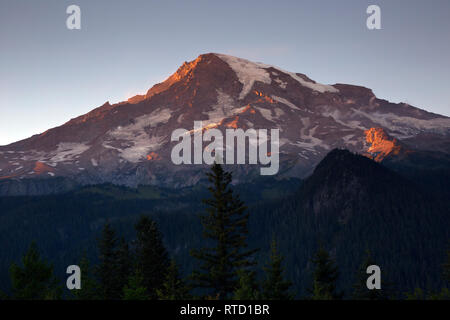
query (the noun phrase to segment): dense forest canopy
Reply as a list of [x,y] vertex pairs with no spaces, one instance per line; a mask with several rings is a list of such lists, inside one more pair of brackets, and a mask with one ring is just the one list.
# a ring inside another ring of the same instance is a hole
[[[319,164],[312,175],[304,181],[292,179],[278,180],[267,178],[244,185],[232,185],[233,192],[244,201],[248,215],[248,249],[256,249],[254,260],[258,261],[254,275],[241,272],[236,281],[242,286],[240,294],[248,294],[252,281],[264,281],[264,267],[273,255],[272,243],[275,239],[283,265],[283,276],[291,293],[297,298],[309,296],[313,285],[314,264],[312,260],[321,245],[339,269],[339,275],[336,279],[336,292],[341,292],[343,297],[352,297],[358,273],[369,250],[373,261],[381,267],[384,283],[388,283],[397,297],[405,297],[405,292],[412,292],[417,288],[439,292],[446,284],[442,277],[442,266],[445,262],[447,245],[450,238],[449,223],[449,204],[444,191],[433,189],[402,173],[397,173],[371,160],[344,150],[334,150]],[[190,254],[190,250],[201,248],[210,242],[202,237],[202,226],[199,216],[208,206],[201,201],[208,198],[209,192],[205,186],[175,190],[146,186],[135,189],[106,184],[84,187],[64,194],[33,197],[0,197],[0,289],[11,293],[10,264],[18,263],[32,242],[36,241],[43,257],[52,263],[56,278],[65,279],[65,267],[78,263],[85,256],[92,267],[99,264],[98,240],[106,223],[131,246],[136,240],[135,226],[142,215],[148,216],[158,227],[162,236],[162,242],[172,260],[172,274],[175,280],[187,277],[200,265]],[[128,288],[139,288],[140,274],[135,274]],[[137,293],[130,289],[130,296]],[[148,294],[156,296],[156,291]]]

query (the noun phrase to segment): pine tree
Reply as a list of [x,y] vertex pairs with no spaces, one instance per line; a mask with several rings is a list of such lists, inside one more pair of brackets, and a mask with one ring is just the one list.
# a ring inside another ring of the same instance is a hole
[[357,273],[356,278],[355,284],[353,286],[354,291],[353,292],[352,298],[358,300],[388,300],[387,289],[388,285],[387,283],[383,283],[382,289],[377,289],[369,290],[367,287],[367,280],[369,276],[366,271],[368,266],[376,264],[373,259],[371,255],[370,251],[366,251],[366,256]]
[[99,284],[94,277],[91,270],[90,263],[85,253],[81,259],[79,266],[81,271],[81,289],[72,290],[72,291],[76,300],[96,300],[101,298],[100,288]]
[[254,272],[244,269],[238,270],[238,285],[234,293],[233,298],[235,300],[259,300],[261,297],[256,279]]
[[117,287],[120,288],[120,291],[123,292],[123,288],[128,284],[129,278],[131,274],[133,263],[133,259],[131,254],[129,250],[129,246],[125,239],[121,238],[118,246],[117,253],[117,269],[116,273],[117,283]]
[[336,282],[338,278],[339,274],[338,269],[333,260],[329,255],[329,254],[321,245],[311,262],[316,266],[313,273],[313,285],[310,290],[311,294],[311,298],[315,300],[319,300],[340,299],[342,296],[342,294],[336,292]]
[[189,289],[182,279],[180,278],[177,264],[176,264],[175,260],[171,260],[164,283],[163,283],[161,288],[157,290],[158,298],[161,300],[187,300],[191,297],[189,293]]
[[134,274],[129,275],[128,284],[124,286],[123,291],[123,300],[149,300],[150,298],[147,288],[144,285],[144,280],[142,272],[138,268]]
[[98,244],[99,250],[99,264],[97,267],[96,273],[99,280],[101,294],[101,298],[107,300],[116,300],[121,298],[121,291],[120,284],[117,280],[117,239],[116,234],[109,223],[106,223],[102,231],[102,234]]
[[192,278],[196,287],[208,289],[211,296],[217,296],[221,299],[225,299],[232,294],[237,285],[237,270],[248,267],[255,264],[249,260],[255,250],[247,250],[248,219],[249,215],[245,212],[246,208],[238,196],[233,195],[230,185],[232,178],[231,173],[225,172],[222,168],[220,164],[215,163],[212,167],[211,172],[207,174],[208,180],[213,185],[208,188],[212,197],[203,201],[208,207],[205,215],[200,216],[203,227],[203,235],[212,245],[199,249],[195,249],[191,251],[191,255],[200,261],[200,268],[192,273]]
[[136,249],[136,258],[137,268],[142,272],[144,288],[147,288],[150,299],[157,299],[157,289],[160,289],[166,277],[169,261],[168,254],[163,244],[162,236],[157,227],[156,223],[148,217],[142,215],[135,227],[137,232]]
[[289,281],[284,280],[284,272],[282,264],[284,258],[277,252],[277,244],[275,240],[273,240],[271,246],[271,251],[270,260],[268,264],[264,269],[266,275],[266,279],[263,283],[263,298],[269,300],[288,300],[293,299],[293,295],[289,291],[290,286],[293,284]]
[[39,251],[35,242],[32,242],[28,250],[22,259],[23,268],[14,263],[11,265],[10,270],[12,285],[12,298],[22,300],[49,300],[60,299],[61,297],[62,290],[53,274],[53,267],[41,258]]
[[311,295],[311,299],[314,300],[333,300],[334,298],[332,294],[323,285],[322,283],[316,280],[313,280],[313,285],[311,290],[310,288]]

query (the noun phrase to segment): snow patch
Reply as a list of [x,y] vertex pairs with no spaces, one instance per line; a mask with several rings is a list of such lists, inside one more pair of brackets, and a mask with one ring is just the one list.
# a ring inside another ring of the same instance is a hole
[[277,79],[276,77],[275,82],[279,84],[280,88],[285,89],[286,89],[287,85],[287,82],[285,82],[278,78]]
[[[301,148],[306,149],[310,151],[316,151],[316,148],[322,148],[328,150],[331,148],[321,140],[318,138],[314,137],[314,133],[318,127],[316,124],[316,126],[311,129],[310,129],[308,134],[305,134],[306,127],[301,129],[300,140],[292,144]],[[309,124],[309,120],[307,117],[305,123]]]
[[235,103],[233,99],[228,95],[224,93],[218,89],[217,92],[217,104],[213,106],[212,110],[203,113],[208,116],[208,120],[203,120],[203,122],[206,126],[219,123],[224,119],[238,114],[245,110],[246,107],[235,107]]
[[328,92],[339,92],[339,90],[330,85],[328,85],[306,81],[295,73],[284,70],[274,66],[261,63],[254,62],[244,59],[222,54],[215,54],[220,58],[229,64],[238,77],[240,82],[243,84],[243,88],[239,98],[242,99],[249,93],[255,81],[259,81],[267,84],[271,84],[270,74],[264,69],[273,68],[290,76],[304,86],[321,93]]
[[118,139],[128,140],[132,140],[138,135],[145,133],[145,129],[151,127],[156,127],[158,124],[165,123],[171,118],[170,110],[160,108],[149,114],[141,116],[134,119],[134,123],[123,127],[120,126],[113,130],[109,132],[109,136]]
[[277,118],[279,118],[285,114],[283,110],[280,108],[275,108],[274,110]]
[[151,151],[159,150],[162,145],[165,138],[163,137],[159,137],[155,136],[151,137],[146,136],[145,138],[141,137],[139,140],[135,141],[134,146],[124,149],[121,153],[121,157],[130,162],[136,163],[143,159],[145,159],[147,154]]
[[[91,147],[85,143],[60,142],[58,145],[56,150],[49,153],[47,157],[49,162],[56,163],[61,162],[72,161],[79,157],[83,153]],[[47,160],[46,158],[41,160]]]
[[305,80],[301,77],[294,73],[291,72],[280,70],[287,74],[291,76],[294,80],[298,81],[300,84],[313,90],[321,93],[328,92],[336,93],[340,91],[339,90],[330,85],[327,85],[319,83],[310,82]]
[[[165,123],[171,118],[170,110],[159,108],[150,114],[141,116],[135,119],[134,118],[134,123],[111,131],[107,134],[108,138],[102,145],[106,148],[118,150],[121,157],[130,162],[136,163],[145,158],[149,152],[157,150],[161,147],[165,137],[150,136],[146,131],[146,129],[156,127],[158,124]],[[119,141],[123,147],[116,147],[109,145],[114,141]]]
[[279,102],[288,106],[292,109],[298,110],[302,110],[299,108],[289,101],[281,97],[279,97],[274,95],[270,96],[276,101]]
[[352,129],[358,129],[365,130],[370,129],[361,124],[361,122],[357,120],[351,120],[347,119],[343,116],[339,110],[334,109],[334,110],[327,106],[321,111],[323,116],[333,118],[333,120],[341,125]]
[[271,78],[269,72],[265,71],[266,65],[259,63],[255,63],[248,60],[222,54],[217,54],[218,57],[226,62],[233,70],[236,74],[239,79],[239,81],[243,84],[243,88],[240,94],[239,99],[245,98],[252,88],[256,80],[267,84],[271,84]]
[[261,107],[255,107],[255,109],[257,109],[265,119],[266,119],[273,122],[274,118],[272,115],[272,111],[270,109],[266,109]]
[[354,134],[351,134],[347,135],[343,137],[342,138],[342,139],[344,143],[344,144],[349,145],[355,145],[359,142],[357,140],[353,140],[352,142],[352,140],[355,136]]
[[412,137],[422,131],[430,131],[445,134],[450,130],[450,118],[437,118],[428,120],[405,116],[399,116],[392,113],[385,113],[375,112],[371,114],[357,109],[352,109],[354,113],[369,119],[378,126],[380,126],[391,131],[390,134],[395,137],[401,139]]
[[274,122],[274,120],[278,119],[283,115],[285,114],[283,110],[279,108],[276,108],[273,110],[275,114],[274,116],[273,113],[271,109],[267,109],[262,107],[253,107],[258,110],[259,110],[262,116],[266,119],[270,121]]

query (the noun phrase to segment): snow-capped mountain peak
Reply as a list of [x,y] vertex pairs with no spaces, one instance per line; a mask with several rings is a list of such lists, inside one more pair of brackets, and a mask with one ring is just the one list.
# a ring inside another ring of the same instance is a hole
[[[222,54],[209,53],[201,55],[191,62],[186,62],[167,80],[150,88],[146,93],[117,104],[106,104],[63,125],[27,139],[0,148],[0,181],[28,181],[37,178],[65,177],[82,184],[108,182],[133,186],[140,184],[155,184],[175,187],[193,184],[203,177],[204,165],[173,165],[170,155],[174,144],[171,140],[172,131],[182,127],[192,133],[194,121],[202,121],[205,131],[213,128],[224,130],[228,128],[279,129],[280,135],[279,149],[281,165],[278,177],[293,176],[303,177],[309,174],[317,163],[333,148],[342,147],[365,154],[371,146],[367,139],[367,131],[373,128],[382,128],[387,135],[415,148],[436,150],[449,153],[450,119],[404,104],[396,104],[377,98],[369,88],[342,84],[327,85],[317,83],[301,73],[288,72],[276,67]],[[238,181],[244,181],[251,178],[256,168],[250,165],[238,165],[232,168]],[[0,193],[8,193],[9,187],[3,187]]]

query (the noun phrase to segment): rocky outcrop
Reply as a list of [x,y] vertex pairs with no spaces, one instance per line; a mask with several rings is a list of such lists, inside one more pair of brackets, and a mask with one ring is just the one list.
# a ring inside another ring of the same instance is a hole
[[378,162],[382,162],[389,155],[393,156],[397,156],[401,153],[406,151],[404,147],[400,143],[397,139],[388,136],[388,134],[381,128],[372,128],[365,131],[366,141],[370,146],[367,151],[366,155],[374,160]]

